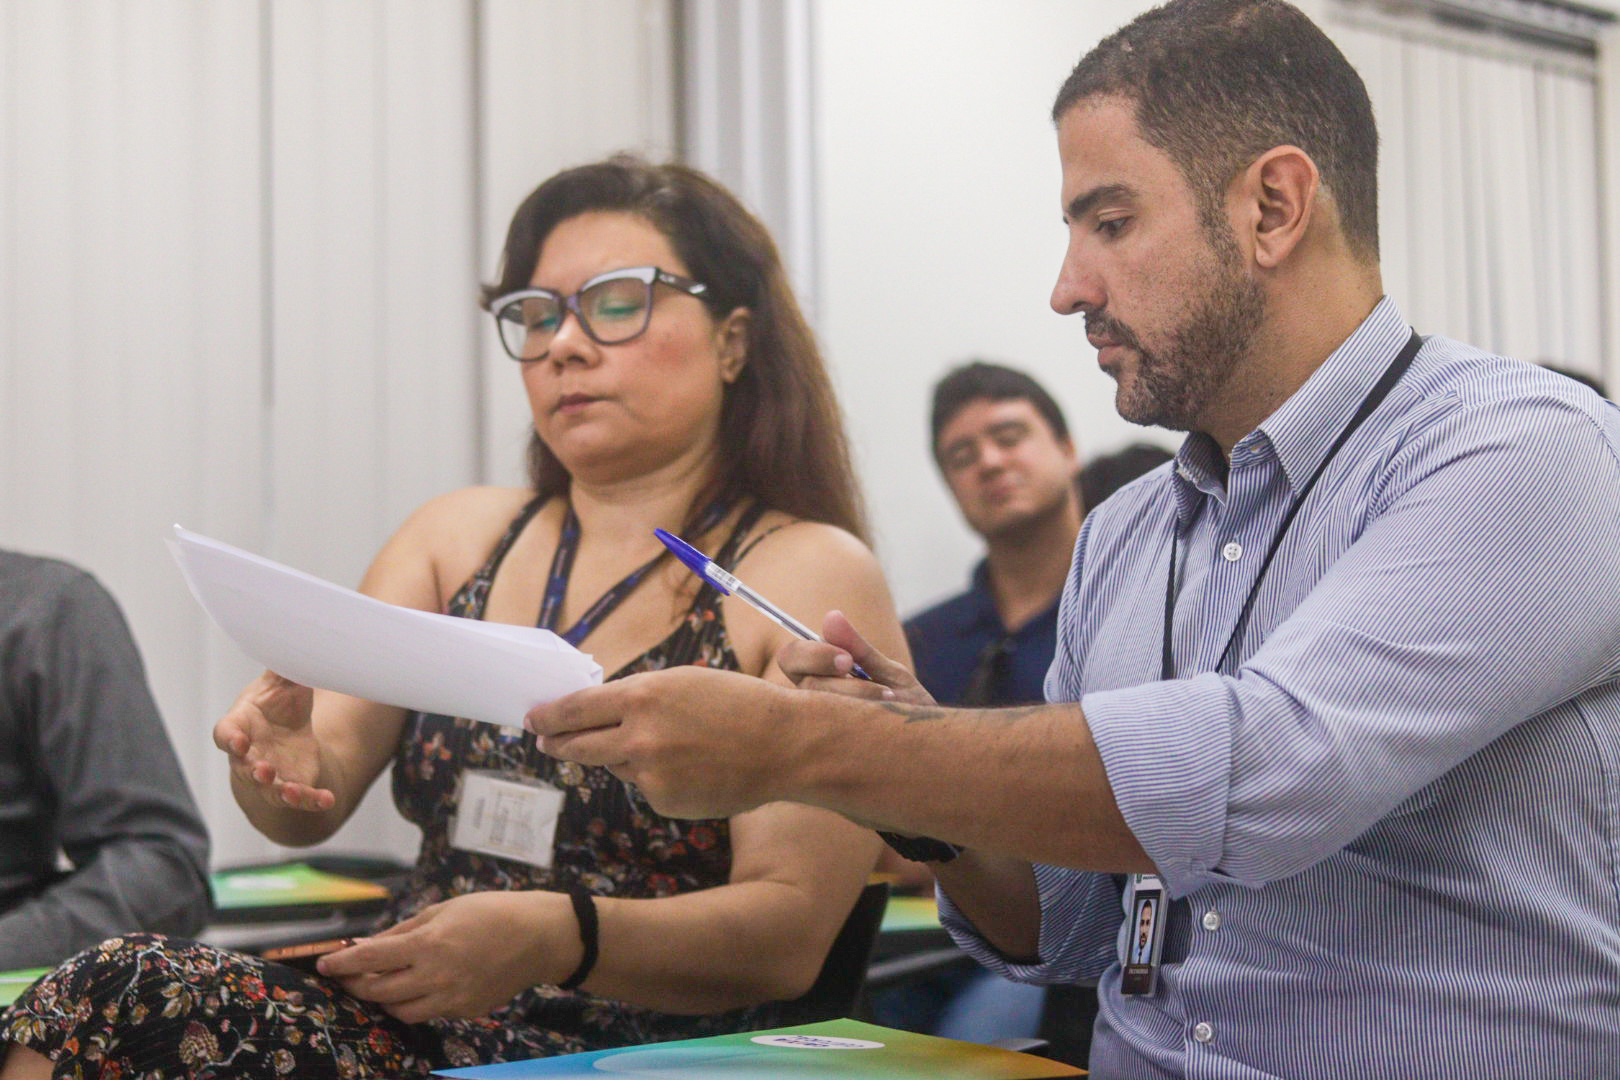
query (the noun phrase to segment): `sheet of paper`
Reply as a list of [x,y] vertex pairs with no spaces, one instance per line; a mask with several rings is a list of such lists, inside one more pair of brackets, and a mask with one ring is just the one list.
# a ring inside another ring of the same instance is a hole
[[195,598],[218,626],[252,659],[296,682],[405,708],[522,728],[525,713],[533,707],[602,681],[602,669],[589,657],[547,630],[463,619],[391,605],[177,526],[169,545]]

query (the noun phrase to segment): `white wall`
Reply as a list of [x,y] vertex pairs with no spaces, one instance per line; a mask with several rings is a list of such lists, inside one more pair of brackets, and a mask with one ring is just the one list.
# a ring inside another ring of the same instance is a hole
[[887,0],[880,4],[819,3],[815,7],[821,336],[849,419],[882,559],[903,613],[963,587],[980,545],[958,517],[934,467],[928,446],[929,390],[948,367],[974,356],[1005,362],[1030,372],[1058,398],[1083,455],[1109,450],[1137,438],[1174,446],[1174,437],[1125,423],[1113,409],[1113,382],[1099,370],[1079,319],[1059,317],[1047,304],[1064,246],[1056,141],[1048,113],[1057,90],[1081,55],[1107,33],[1150,5],[1136,0],[1024,0],[1014,5],[958,0]]
[[[508,218],[519,199],[554,170],[627,147],[664,155],[673,145],[670,29],[666,0],[390,0],[389,4],[286,0],[257,4],[186,0],[86,0],[70,4],[0,0],[0,545],[68,557],[98,574],[125,605],[184,769],[214,834],[216,864],[275,853],[236,811],[209,729],[254,669],[199,613],[160,542],[175,520],[345,584],[356,582],[372,555],[414,505],[469,482],[518,479],[527,415],[517,377],[475,307],[478,282],[492,276]],[[391,811],[384,782],[333,845],[410,855],[416,834]]]

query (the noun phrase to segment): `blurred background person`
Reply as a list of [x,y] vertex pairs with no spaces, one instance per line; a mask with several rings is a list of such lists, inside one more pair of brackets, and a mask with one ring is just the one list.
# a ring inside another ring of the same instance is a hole
[[[968,590],[913,616],[904,624],[919,679],[941,705],[1012,705],[1044,701],[1043,682],[1054,653],[1058,603],[1084,513],[1121,486],[1171,457],[1164,449],[1141,442],[1079,466],[1079,456],[1061,408],[1043,386],[1023,371],[978,359],[950,371],[934,387],[931,412],[932,454],[963,518],[985,544],[985,556],[974,569]],[[873,1007],[879,1022],[954,1038],[985,1042],[1039,1033],[1048,987],[1016,983],[966,964],[874,994]],[[932,889],[933,879],[928,867],[885,850],[880,866],[905,890]],[[1059,1041],[1086,1038],[1096,1003],[1083,990],[1062,1024],[1047,1033]]]
[[1603,382],[1588,374],[1554,363],[1546,361],[1539,361],[1539,366],[1571,379],[1586,386],[1606,399],[1609,395]]
[[49,966],[113,934],[138,930],[189,935],[201,929],[209,909],[207,836],[148,687],[140,656],[117,603],[94,577],[62,561],[0,550],[0,970]]
[[[1043,701],[1042,683],[1054,653],[1057,605],[1083,515],[1076,488],[1077,453],[1061,410],[1049,393],[1026,373],[998,364],[975,360],[949,372],[933,387],[931,442],[935,461],[966,523],[987,545],[966,591],[912,617],[904,624],[919,679],[942,705],[1004,705]],[[872,995],[874,1012],[881,1023],[973,1041],[1036,1035],[1047,988],[1015,983],[967,964]],[[886,849],[880,869],[895,875],[901,888],[932,889],[933,879],[925,864],[911,862]]]
[[[558,763],[521,730],[423,714],[300,687],[267,673],[248,687],[215,730],[241,808],[261,831],[282,844],[315,844],[334,832],[391,760],[396,805],[424,834],[417,866],[370,938],[321,959],[319,976],[187,941],[134,936],[85,952],[28,991],[0,1021],[14,1047],[3,1076],[46,1075],[48,1060],[101,1042],[124,1077],[170,1075],[228,1060],[232,1075],[422,1075],[439,1068],[774,1026],[771,1004],[807,991],[869,873],[879,844],[873,834],[821,809],[777,803],[728,820],[680,821],[660,817],[608,769]],[[593,655],[611,678],[688,663],[783,680],[771,659],[786,633],[667,558],[653,528],[674,530],[775,600],[807,617],[839,606],[873,630],[887,651],[905,647],[886,584],[861,536],[864,524],[831,385],[767,231],[726,190],[691,168],[619,158],[558,173],[521,203],[508,233],[499,280],[485,294],[533,410],[529,489],[469,488],[432,500],[410,517],[372,563],[361,591],[393,603],[470,618],[551,627]],[[472,789],[494,784],[555,814],[555,830],[522,855],[495,856],[455,830],[458,807]]]
[[1135,442],[1115,452],[1089,459],[1079,471],[1077,482],[1083,511],[1088,513],[1121,487],[1173,458],[1173,454],[1161,446],[1144,442]]

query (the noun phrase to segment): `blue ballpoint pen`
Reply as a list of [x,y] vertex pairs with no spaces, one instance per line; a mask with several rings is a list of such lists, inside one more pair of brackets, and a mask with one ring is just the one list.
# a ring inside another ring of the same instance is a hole
[[[821,636],[798,621],[724,569],[681,538],[663,529],[655,529],[655,535],[681,562],[724,595],[736,595],[772,621],[801,639],[819,642],[823,641]],[[870,676],[857,664],[853,664],[851,673],[859,678],[872,681]]]

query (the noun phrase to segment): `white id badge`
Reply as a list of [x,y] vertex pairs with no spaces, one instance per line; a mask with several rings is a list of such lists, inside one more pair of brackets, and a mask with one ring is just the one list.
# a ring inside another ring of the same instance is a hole
[[1125,996],[1145,996],[1155,993],[1162,948],[1168,916],[1166,894],[1161,878],[1152,874],[1136,874],[1131,877],[1128,929],[1120,993]]
[[456,815],[451,828],[450,843],[455,848],[519,861],[541,868],[550,868],[553,860],[553,845],[558,819],[565,797],[563,792],[540,781],[484,770],[467,770],[462,776]]

